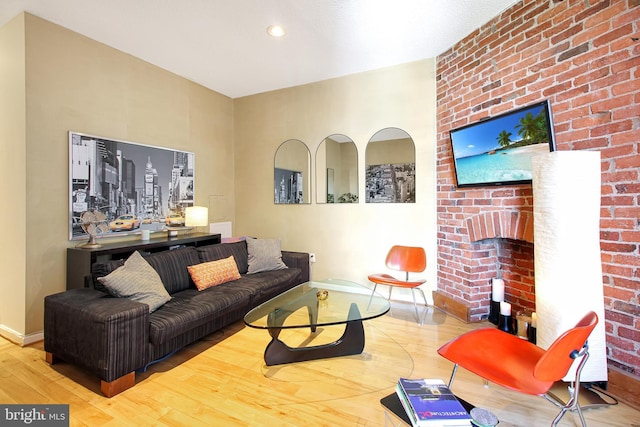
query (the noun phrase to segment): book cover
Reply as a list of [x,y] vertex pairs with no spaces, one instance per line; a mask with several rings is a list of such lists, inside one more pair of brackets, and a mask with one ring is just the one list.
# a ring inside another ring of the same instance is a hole
[[439,425],[444,426],[469,426],[471,418],[460,402],[442,380],[436,379],[411,379],[399,378],[397,392],[413,424],[419,426]]

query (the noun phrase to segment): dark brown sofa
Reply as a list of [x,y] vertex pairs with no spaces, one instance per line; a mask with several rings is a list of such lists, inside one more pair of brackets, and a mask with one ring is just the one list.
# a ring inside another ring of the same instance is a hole
[[[135,382],[135,371],[144,370],[150,364],[215,331],[241,319],[249,310],[284,291],[309,280],[309,257],[307,253],[282,251],[282,259],[288,268],[284,269],[248,274],[248,254],[246,241],[199,247],[186,247],[144,256],[146,260],[158,273],[172,299],[154,312],[149,313],[149,306],[129,299],[111,297],[96,279],[108,274],[123,264],[122,260],[97,263],[92,266],[92,276],[89,280],[95,288],[74,289],[45,297],[45,350],[48,363],[54,363],[61,360],[86,368],[101,379],[101,391],[110,397],[133,386]],[[241,278],[200,291],[196,289],[187,269],[190,265],[226,258],[234,256]]]

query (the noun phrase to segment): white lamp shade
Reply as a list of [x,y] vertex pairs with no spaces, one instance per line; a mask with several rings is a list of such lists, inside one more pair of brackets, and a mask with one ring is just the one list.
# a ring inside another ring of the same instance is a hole
[[189,227],[198,226],[204,226],[208,225],[208,208],[199,206],[186,207],[185,220],[185,225]]
[[[535,285],[537,324],[537,345],[547,349],[559,335],[572,327],[589,311],[595,311],[600,321],[588,339],[590,356],[581,375],[583,381],[607,381],[607,364],[603,288],[600,243],[600,216],[601,164],[599,151],[559,151],[533,156],[534,240]],[[574,365],[564,381],[573,380],[577,364]]]

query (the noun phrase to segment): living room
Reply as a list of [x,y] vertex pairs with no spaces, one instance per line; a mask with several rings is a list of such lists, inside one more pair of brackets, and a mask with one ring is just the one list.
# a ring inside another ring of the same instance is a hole
[[[195,201],[209,207],[211,222],[232,221],[234,235],[280,238],[283,249],[316,253],[317,261],[312,268],[313,278],[338,277],[366,284],[366,275],[379,270],[389,246],[397,242],[426,248],[428,261],[426,293],[446,290],[440,274],[443,239],[452,226],[445,217],[446,200],[461,199],[480,210],[492,197],[488,190],[462,191],[450,189],[451,171],[445,170],[450,154],[448,131],[453,127],[547,98],[552,104],[558,150],[599,150],[602,156],[603,184],[601,239],[609,365],[622,390],[638,382],[637,306],[640,256],[638,249],[638,78],[638,2],[634,0],[589,2],[568,0],[520,2],[482,28],[506,26],[515,32],[481,42],[478,30],[439,56],[378,70],[237,98],[223,95],[33,15],[21,14],[0,28],[0,51],[5,59],[0,79],[3,153],[12,160],[3,167],[2,198],[11,201],[11,216],[25,219],[5,229],[8,244],[3,254],[0,311],[0,330],[7,339],[26,345],[42,339],[44,296],[65,290],[65,250],[76,243],[68,241],[68,131],[73,131],[195,152],[197,165]],[[303,141],[313,155],[321,141],[332,133],[346,134],[356,143],[361,177],[367,141],[379,130],[389,127],[403,128],[416,143],[416,203],[386,205],[361,203],[341,205],[315,204],[288,206],[273,205],[273,157],[280,143],[293,138]],[[494,206],[522,207],[530,203],[531,187],[510,187]],[[447,61],[471,48],[490,54],[445,73]],[[448,290],[447,296],[471,308],[477,303],[462,296],[468,289]],[[529,65],[524,60],[547,51],[547,57]],[[461,98],[464,105],[448,107],[450,98]],[[564,53],[566,59],[548,62]],[[519,30],[517,23],[532,23]],[[487,280],[482,294],[489,295]]]

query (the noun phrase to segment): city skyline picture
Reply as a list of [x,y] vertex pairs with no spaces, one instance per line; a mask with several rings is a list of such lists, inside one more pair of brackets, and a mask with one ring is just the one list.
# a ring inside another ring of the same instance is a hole
[[[79,218],[85,211],[99,211],[105,215],[109,224],[107,235],[116,235],[120,236],[146,229],[157,232],[163,227],[166,216],[173,214],[183,215],[185,207],[194,205],[194,153],[140,144],[73,132],[69,132],[70,182],[70,218],[69,223],[70,239],[87,238]],[[120,220],[129,218],[129,222]]]

